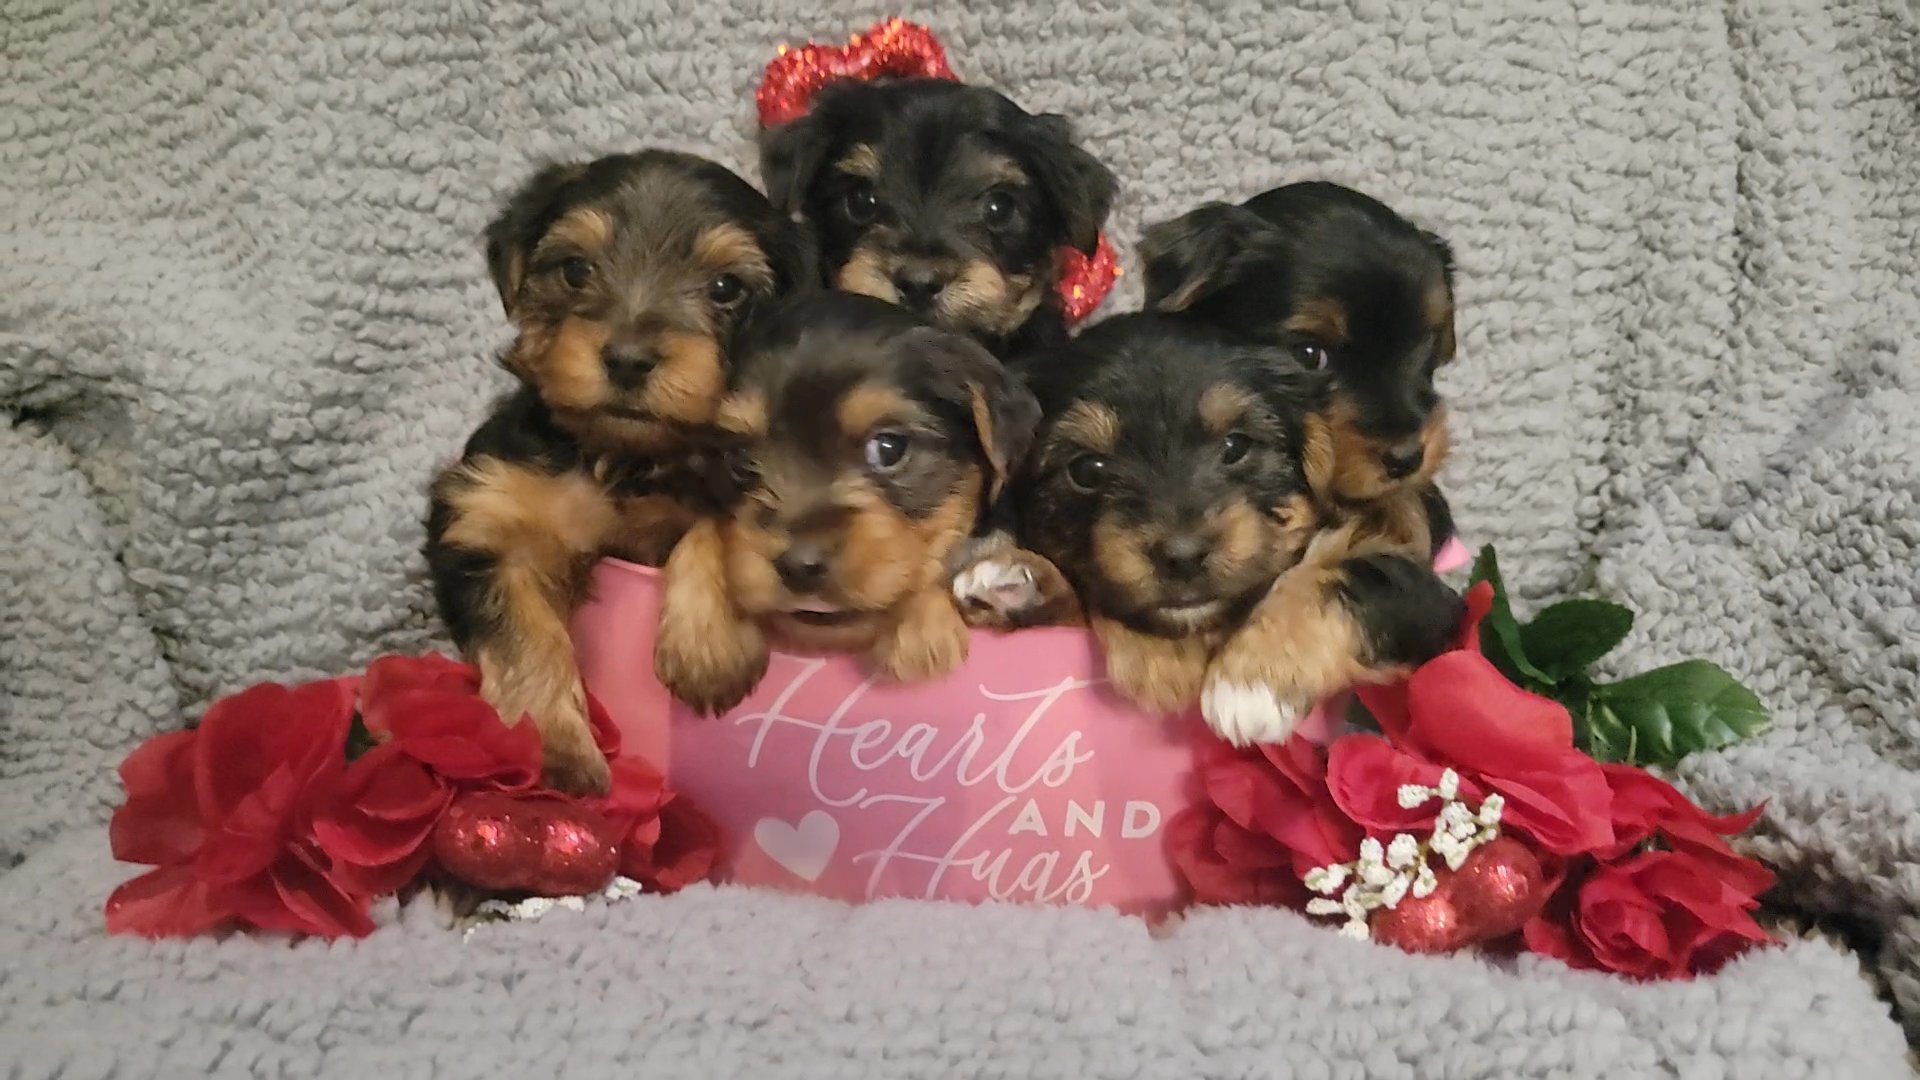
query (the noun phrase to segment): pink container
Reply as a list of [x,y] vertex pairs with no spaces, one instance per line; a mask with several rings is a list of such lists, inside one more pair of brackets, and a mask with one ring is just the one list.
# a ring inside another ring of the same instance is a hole
[[[643,754],[716,820],[725,832],[723,875],[734,882],[799,890],[855,901],[885,897],[1085,904],[1154,916],[1179,904],[1181,888],[1164,848],[1165,827],[1197,794],[1193,774],[1195,740],[1210,738],[1195,713],[1177,720],[1150,719],[1105,690],[1092,637],[1077,628],[974,634],[968,663],[942,680],[901,686],[874,679],[852,658],[775,654],[765,681],[747,701],[721,718],[700,717],[672,698],[653,675],[653,632],[659,605],[657,570],[608,559],[595,570],[595,599],[578,613],[572,628],[584,680],[621,727],[627,752]],[[1305,735],[1326,740],[1334,711],[1322,707],[1303,722]]]

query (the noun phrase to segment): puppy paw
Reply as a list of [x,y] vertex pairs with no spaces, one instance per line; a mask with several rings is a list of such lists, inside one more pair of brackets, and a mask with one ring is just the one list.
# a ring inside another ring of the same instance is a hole
[[604,795],[609,791],[611,782],[610,769],[608,763],[595,744],[588,723],[581,717],[577,726],[570,723],[563,728],[542,725],[542,783],[549,788],[570,794],[587,795]]
[[1201,693],[1202,714],[1210,729],[1229,744],[1242,747],[1258,743],[1279,743],[1291,737],[1306,709],[1279,697],[1269,688],[1260,684],[1241,683],[1219,677],[1210,677]]
[[877,643],[872,657],[875,668],[889,679],[905,682],[931,679],[950,673],[965,663],[969,648],[969,630],[951,601],[942,593],[930,591],[914,601],[913,606],[897,626]]
[[1188,710],[1200,695],[1208,664],[1205,644],[1192,638],[1167,638],[1141,633],[1105,620],[1094,622],[1095,630],[1106,655],[1106,675],[1115,692],[1144,709],[1157,714],[1175,714]]
[[1057,568],[1048,559],[1023,549],[1012,549],[987,557],[961,570],[952,583],[953,596],[967,624],[978,628],[1005,630],[1070,621],[1077,604],[1071,588]]
[[656,641],[655,658],[656,675],[673,696],[702,714],[719,715],[734,707],[752,693],[766,673],[769,661],[768,645],[758,626],[749,621],[707,625],[703,634],[690,623],[674,625],[663,619]]
[[514,662],[503,662],[497,653],[483,651],[477,662],[482,674],[480,694],[508,724],[532,723],[540,735],[543,761],[542,783],[554,789],[575,794],[604,794],[610,783],[609,767],[595,743],[586,710],[585,691],[574,666],[570,646],[562,636],[551,639],[528,638],[519,651],[509,654]]

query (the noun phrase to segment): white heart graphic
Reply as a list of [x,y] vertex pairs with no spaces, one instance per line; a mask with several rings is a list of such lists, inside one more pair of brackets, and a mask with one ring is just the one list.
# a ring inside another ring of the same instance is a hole
[[776,863],[803,880],[813,882],[824,872],[839,842],[840,829],[836,820],[824,810],[813,810],[801,817],[797,827],[779,818],[762,818],[754,827],[754,841]]

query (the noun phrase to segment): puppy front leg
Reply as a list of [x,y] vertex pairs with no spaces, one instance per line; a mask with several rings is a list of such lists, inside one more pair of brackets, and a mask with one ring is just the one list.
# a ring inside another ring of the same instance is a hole
[[1315,703],[1358,684],[1393,682],[1449,647],[1463,611],[1460,599],[1420,561],[1390,553],[1374,553],[1333,561],[1308,560],[1284,573],[1244,625],[1227,641],[1209,666],[1201,712],[1217,735],[1236,745],[1285,741]]
[[1157,714],[1175,714],[1190,708],[1200,693],[1207,669],[1208,647],[1199,637],[1165,637],[1142,633],[1112,619],[1096,616],[1089,618],[1089,627],[1104,649],[1107,679],[1117,693],[1147,710]]
[[876,644],[871,657],[875,667],[885,676],[896,681],[915,681],[939,677],[952,671],[965,662],[969,645],[968,628],[954,602],[945,590],[936,587],[923,590],[910,599],[900,618]]
[[603,794],[610,785],[610,768],[596,745],[587,715],[584,686],[580,678],[562,606],[555,597],[574,589],[560,584],[553,567],[503,561],[498,567],[492,587],[495,607],[505,632],[496,638],[478,643],[472,655],[482,675],[480,693],[510,724],[529,716],[541,735],[544,784],[559,791]]
[[709,520],[696,523],[673,547],[663,569],[663,597],[655,651],[656,675],[675,697],[709,716],[724,713],[749,695],[764,676],[769,662],[769,647],[760,626],[735,608],[727,582],[725,542],[719,522]]
[[574,792],[603,792],[609,784],[609,770],[593,739],[567,622],[585,587],[587,573],[613,521],[611,502],[591,479],[576,473],[552,473],[485,455],[450,469],[434,483],[427,555],[443,617],[461,650],[481,670],[481,693],[509,725],[529,717],[541,734],[545,780],[551,787]]

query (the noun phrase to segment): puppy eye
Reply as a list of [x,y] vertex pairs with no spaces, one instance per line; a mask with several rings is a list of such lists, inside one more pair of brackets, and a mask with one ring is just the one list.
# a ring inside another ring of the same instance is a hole
[[587,259],[580,257],[570,257],[559,263],[558,268],[564,280],[569,287],[577,290],[585,287],[592,276],[592,265]]
[[993,190],[985,196],[982,203],[982,215],[987,224],[997,227],[1006,225],[1011,221],[1018,206],[1016,199],[1012,194],[1003,190]]
[[1087,454],[1074,459],[1068,466],[1067,470],[1070,481],[1079,489],[1086,492],[1096,491],[1106,483],[1109,473],[1109,463],[1106,457],[1095,454]]
[[1310,370],[1317,371],[1326,369],[1330,362],[1330,352],[1322,346],[1309,344],[1296,347],[1296,356],[1303,365]]
[[848,190],[844,197],[844,211],[849,220],[856,225],[864,225],[870,223],[876,215],[879,203],[876,195],[870,185],[861,183]]
[[896,432],[880,432],[869,438],[863,449],[867,466],[881,472],[894,468],[903,460],[910,446],[908,435]]
[[723,466],[729,478],[737,484],[750,485],[757,477],[757,470],[751,452],[744,448],[728,448],[723,457]]
[[721,274],[712,280],[707,287],[707,295],[710,302],[719,307],[729,307],[741,300],[745,294],[745,286],[737,276],[730,274]]
[[1251,439],[1242,433],[1235,432],[1227,435],[1223,440],[1221,446],[1221,462],[1230,466],[1244,459],[1250,451],[1252,444]]

